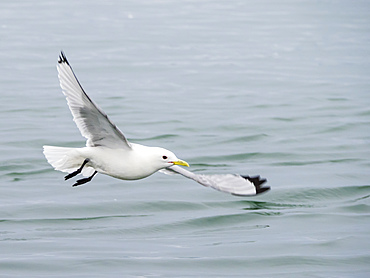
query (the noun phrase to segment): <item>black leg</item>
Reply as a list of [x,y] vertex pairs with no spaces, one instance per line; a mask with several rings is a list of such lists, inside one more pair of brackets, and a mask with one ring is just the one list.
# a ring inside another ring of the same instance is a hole
[[86,158],[83,163],[80,167],[80,168],[73,172],[69,174],[64,177],[65,179],[66,180],[67,180],[79,174],[79,172],[80,174],[83,168],[90,160],[89,158]]
[[76,181],[76,183],[72,185],[73,187],[84,184],[91,181],[93,177],[97,174],[97,171],[95,171],[90,177],[84,178]]

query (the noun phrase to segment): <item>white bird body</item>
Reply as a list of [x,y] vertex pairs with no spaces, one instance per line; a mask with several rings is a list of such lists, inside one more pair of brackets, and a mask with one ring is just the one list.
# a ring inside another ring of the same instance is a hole
[[[156,147],[149,147],[138,144],[131,144],[132,149],[128,150],[124,149],[114,149],[102,146],[77,148],[68,148],[48,146],[44,146],[44,153],[49,163],[54,166],[56,170],[63,171],[69,173],[74,171],[81,166],[85,159],[89,157],[89,161],[82,170],[83,176],[90,176],[95,170],[100,173],[124,180],[135,180],[145,178],[162,169],[174,165],[171,163],[166,163],[156,158],[164,156],[161,154],[167,154],[167,158],[171,154],[175,157],[172,153],[164,149]],[[179,158],[174,160],[179,164]],[[54,149],[56,152],[52,153]]]
[[[135,180],[144,178],[149,176],[161,169],[172,165],[165,164],[160,160],[155,159],[162,156],[170,151],[161,148],[144,146],[139,144],[131,144],[133,150],[117,149],[112,149],[105,147],[87,147],[80,149],[82,157],[89,157],[90,161],[87,165],[91,164],[91,167],[95,169],[99,172],[123,180]],[[179,159],[175,160],[179,162]],[[152,163],[157,162],[159,163]]]
[[243,176],[234,174],[205,175],[192,173],[176,165],[190,167],[188,163],[177,158],[173,152],[159,147],[150,147],[128,142],[122,132],[110,121],[108,117],[90,98],[85,92],[76,77],[63,52],[59,57],[57,69],[61,87],[73,116],[74,120],[82,135],[87,139],[86,147],[80,148],[71,148],[48,146],[44,146],[44,154],[49,163],[57,170],[69,173],[65,178],[67,180],[79,174],[89,177],[77,181],[73,187],[90,181],[99,172],[123,180],[135,180],[147,177],[158,171],[166,173],[175,173],[194,180],[207,187],[211,187],[217,190],[230,193],[234,195],[249,196],[258,194],[267,191],[270,187],[260,187],[267,180],[256,177]]

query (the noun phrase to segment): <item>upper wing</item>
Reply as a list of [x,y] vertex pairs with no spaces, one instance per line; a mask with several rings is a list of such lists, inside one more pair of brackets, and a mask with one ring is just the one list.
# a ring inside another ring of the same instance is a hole
[[59,57],[57,68],[58,70],[58,75],[63,93],[66,96],[68,104],[73,116],[73,118],[82,135],[87,139],[86,145],[91,147],[98,146],[106,146],[112,148],[131,148],[130,144],[120,130],[113,124],[105,113],[100,109],[94,103],[85,92],[76,77],[66,57],[62,51]]
[[261,187],[262,184],[266,182],[266,179],[262,179],[258,176],[253,177],[237,175],[238,174],[218,174],[212,175],[196,174],[185,169],[176,165],[166,168],[166,171],[161,171],[165,173],[167,171],[180,174],[185,177],[189,178],[207,187],[210,187],[223,192],[230,193],[237,196],[251,196],[259,194],[264,192],[270,189],[270,187]]

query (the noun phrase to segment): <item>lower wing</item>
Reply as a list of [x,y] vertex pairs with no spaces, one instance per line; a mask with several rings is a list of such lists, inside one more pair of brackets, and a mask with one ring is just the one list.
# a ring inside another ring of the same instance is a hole
[[260,176],[244,176],[236,174],[211,174],[213,175],[196,174],[185,169],[181,167],[175,165],[167,168],[165,170],[161,170],[161,172],[167,174],[176,173],[193,180],[199,183],[204,186],[213,188],[219,191],[229,193],[236,196],[253,196],[270,190],[270,187],[261,187],[266,181],[266,179],[261,179]]

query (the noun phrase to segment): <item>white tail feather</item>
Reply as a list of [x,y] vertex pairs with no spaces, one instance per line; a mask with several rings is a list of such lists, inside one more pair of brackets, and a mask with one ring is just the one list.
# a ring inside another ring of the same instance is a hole
[[[43,146],[43,152],[47,160],[54,168],[56,170],[69,173],[73,172],[79,168],[82,164],[85,158],[83,158],[75,148],[71,148],[51,146]],[[93,174],[94,170],[92,167],[87,166],[83,168],[82,173],[83,176],[89,176]]]

